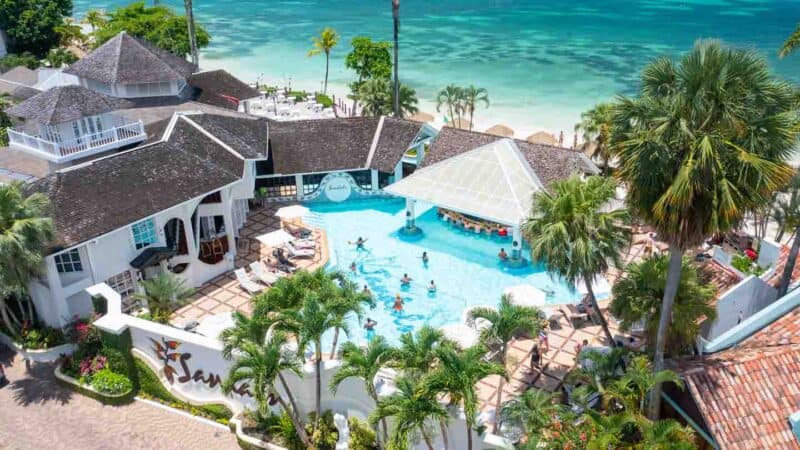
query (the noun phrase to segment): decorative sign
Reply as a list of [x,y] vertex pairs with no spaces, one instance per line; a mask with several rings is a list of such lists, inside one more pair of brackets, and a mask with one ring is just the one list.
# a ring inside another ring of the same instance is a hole
[[[198,369],[192,372],[188,362],[192,356],[190,353],[182,353],[178,351],[181,343],[174,340],[168,340],[162,337],[160,342],[152,338],[149,338],[153,344],[152,348],[158,360],[164,363],[163,372],[170,384],[174,384],[176,380],[180,385],[191,381],[198,382],[205,384],[211,388],[215,388],[223,382],[218,374],[209,373],[207,376],[202,369]],[[249,383],[244,382],[232,388],[232,392],[242,396],[252,397],[253,395],[249,389]],[[271,406],[277,402],[270,396],[269,403]],[[178,365],[177,369],[174,365]]]
[[338,174],[330,174],[326,176],[327,183],[324,188],[324,194],[331,202],[341,202],[348,199],[352,192],[353,179],[347,174],[340,173]]

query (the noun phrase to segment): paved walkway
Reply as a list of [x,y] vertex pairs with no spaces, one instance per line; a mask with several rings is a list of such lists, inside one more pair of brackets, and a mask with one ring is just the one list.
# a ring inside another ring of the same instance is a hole
[[161,449],[239,449],[235,435],[224,430],[139,402],[117,407],[107,406],[89,398],[76,394],[55,382],[50,365],[35,365],[31,374],[26,374],[23,361],[6,347],[0,345],[0,360],[11,383],[0,389],[0,448],[5,450],[28,449],[48,450],[53,449]]

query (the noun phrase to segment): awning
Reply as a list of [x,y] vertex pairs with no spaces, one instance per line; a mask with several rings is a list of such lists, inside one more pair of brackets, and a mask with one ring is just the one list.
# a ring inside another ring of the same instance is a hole
[[136,269],[140,269],[160,263],[162,261],[170,258],[177,253],[174,249],[166,247],[148,247],[133,260],[129,264]]
[[511,226],[517,226],[528,218],[530,211],[533,194],[544,189],[542,184],[512,139],[501,139],[494,142],[436,163],[418,170],[409,176],[384,188],[385,192],[398,196],[433,204],[448,209]]

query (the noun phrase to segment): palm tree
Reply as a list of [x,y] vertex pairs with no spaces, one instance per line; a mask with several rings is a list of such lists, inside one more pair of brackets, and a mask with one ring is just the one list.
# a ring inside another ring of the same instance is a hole
[[[390,80],[376,78],[365,81],[359,88],[357,99],[363,105],[362,114],[366,116],[379,116],[392,114],[393,102],[394,96]],[[400,118],[416,113],[418,110],[417,106],[418,101],[415,90],[401,83],[400,88]]]
[[[434,395],[447,395],[451,405],[462,404],[466,420],[468,449],[473,449],[472,432],[476,426],[477,410],[477,395],[475,387],[478,382],[489,375],[498,375],[502,377],[507,377],[506,368],[498,364],[482,360],[488,349],[480,344],[459,352],[451,345],[445,345],[436,349],[438,363],[436,367],[423,381],[423,387],[428,390]],[[441,432],[446,436],[446,428]]]
[[401,100],[402,96],[399,78],[399,14],[400,0],[392,0],[393,28],[393,91],[392,100],[394,117],[399,118],[403,117],[401,107]]
[[[456,123],[456,118],[455,114],[460,110],[463,96],[463,89],[453,84],[450,84],[440,91],[437,96],[437,112],[441,112],[441,107],[446,105],[449,112],[449,120]],[[458,125],[460,125],[460,116],[459,121]]]
[[[798,127],[794,90],[790,84],[775,79],[770,73],[765,59],[753,51],[731,49],[715,41],[700,41],[677,64],[668,58],[657,59],[643,70],[640,95],[635,98],[619,98],[615,114],[615,150],[620,162],[619,175],[628,188],[627,201],[634,214],[655,227],[660,238],[670,244],[669,270],[663,298],[654,359],[655,370],[662,370],[668,326],[679,284],[683,251],[701,243],[707,236],[724,233],[740,223],[744,214],[768,203],[774,191],[785,185],[793,172],[785,163],[796,142]],[[658,419],[660,386],[652,392],[650,418]]]
[[448,418],[447,410],[440,404],[434,395],[424,389],[420,389],[410,377],[400,377],[396,382],[397,392],[385,398],[380,399],[376,407],[369,416],[370,423],[376,424],[380,419],[390,417],[394,420],[388,448],[392,450],[401,450],[410,448],[409,443],[416,434],[420,434],[429,450],[434,450],[433,443],[430,430],[425,426],[429,420],[442,421]]
[[223,381],[222,388],[224,393],[230,394],[235,385],[246,380],[250,385],[255,399],[262,414],[266,414],[269,409],[269,398],[275,398],[290,417],[295,429],[303,442],[307,446],[311,443],[303,425],[296,415],[298,411],[289,407],[275,386],[275,381],[280,375],[282,371],[289,371],[301,375],[300,361],[293,353],[284,351],[288,336],[281,332],[276,332],[261,344],[247,340],[238,347],[236,357],[229,370],[228,377]]
[[96,31],[96,28],[106,23],[106,15],[104,11],[100,9],[96,9],[92,8],[85,15],[82,22],[90,25],[93,33]]
[[[378,396],[375,388],[374,381],[379,371],[389,361],[392,349],[383,336],[377,336],[368,342],[367,348],[362,348],[351,342],[346,342],[342,347],[342,366],[333,376],[330,382],[330,391],[335,394],[339,385],[346,379],[352,377],[361,378],[364,382],[366,391],[376,404],[378,403]],[[385,419],[381,417],[381,426],[383,430],[383,440],[388,441],[388,430]]]
[[558,418],[564,414],[564,407],[557,400],[557,394],[540,389],[532,388],[527,390],[521,395],[504,404],[500,413],[501,422],[511,424],[525,431],[527,442],[532,448],[536,448],[543,436],[543,432]]
[[800,45],[800,24],[799,22],[795,29],[779,50],[779,57],[782,58],[794,52]]
[[797,234],[797,226],[800,225],[800,172],[796,172],[786,189],[778,193],[776,196],[775,202],[772,206],[772,214],[779,227],[774,241],[781,242],[787,229],[792,229],[792,235]]
[[326,61],[323,94],[327,93],[330,53],[333,47],[334,47],[338,44],[340,37],[334,29],[330,27],[326,27],[322,31],[319,36],[312,37],[312,48],[308,52],[308,56],[312,57],[322,53],[325,53]]
[[618,387],[623,387],[626,389],[609,389],[611,394],[622,391],[622,393],[631,392],[627,399],[623,399],[623,404],[627,404],[629,413],[640,414],[645,411],[645,405],[648,394],[655,386],[665,382],[673,382],[679,389],[683,389],[683,383],[679,376],[674,372],[669,370],[662,370],[657,372],[653,372],[652,365],[646,356],[639,355],[632,358],[626,367],[625,372],[618,380]]
[[[0,317],[7,330],[18,340],[22,321],[15,315],[7,301],[11,297],[24,298],[29,281],[40,274],[45,251],[54,236],[54,228],[53,221],[46,217],[49,206],[49,202],[46,196],[40,193],[36,193],[26,196],[22,183],[0,184],[0,259]],[[28,320],[33,320],[32,307],[30,311]]]
[[199,59],[196,34],[192,0],[184,0],[184,5],[186,12],[186,16],[190,49],[191,61],[196,67],[199,63]]
[[591,109],[581,114],[581,122],[575,125],[575,132],[583,132],[584,145],[586,149],[593,148],[591,157],[596,160],[600,160],[604,171],[608,171],[608,163],[612,156],[611,152],[612,148],[611,142],[614,106],[612,103],[603,102],[598,104]]
[[317,292],[308,292],[301,308],[295,311],[287,310],[280,313],[276,326],[297,336],[299,340],[298,347],[301,354],[309,345],[313,344],[314,348],[316,386],[315,393],[315,430],[318,426],[321,415],[321,395],[322,347],[322,335],[330,329],[340,328],[348,332],[347,324],[324,304],[324,296]]
[[630,238],[629,230],[623,225],[629,219],[626,209],[607,210],[609,203],[615,199],[617,185],[613,179],[594,176],[589,177],[584,181],[575,175],[570,178],[552,183],[549,191],[541,190],[534,195],[531,215],[523,227],[523,232],[531,246],[531,256],[534,261],[544,263],[551,274],[559,276],[571,284],[583,282],[587,290],[587,295],[610,343],[614,342],[603,313],[598,305],[591,285],[596,276],[602,276],[611,265],[621,266],[619,251],[628,245]]
[[[335,295],[330,296],[325,299],[326,304],[333,315],[337,317],[340,321],[345,322],[346,318],[351,314],[355,314],[360,320],[363,316],[364,308],[365,304],[374,309],[376,303],[373,297],[359,290],[357,284],[350,280],[341,273],[335,273],[331,275],[337,281],[339,285]],[[336,355],[336,351],[340,328],[336,327],[334,331],[333,341],[330,354],[332,358]]]
[[394,366],[404,370],[407,375],[416,377],[420,377],[428,371],[433,365],[437,357],[435,350],[444,342],[444,337],[441,331],[426,324],[422,326],[413,334],[410,332],[405,333],[400,336],[400,346],[392,350],[391,355],[391,362]]
[[614,414],[603,414],[589,408],[583,415],[595,430],[595,433],[587,444],[587,450],[606,450],[612,448],[617,448],[622,442],[622,437],[626,429],[636,423],[635,417],[627,412],[623,412]]
[[[612,290],[612,300],[609,307],[610,312],[620,320],[620,329],[626,331],[643,321],[648,343],[652,344],[656,341],[659,319],[666,282],[669,261],[666,255],[653,255],[640,262],[630,264],[625,268],[626,275],[617,281]],[[712,323],[716,318],[716,309],[712,304],[716,294],[714,286],[702,282],[699,278],[698,270],[689,257],[683,257],[681,275],[672,313],[673,319],[667,331],[667,348],[672,352],[678,352],[692,346],[700,331],[700,320],[704,317]]]
[[474,113],[476,107],[478,103],[483,103],[487,109],[489,105],[488,91],[484,88],[477,88],[472,85],[461,90],[461,97],[464,110],[469,113],[470,131],[472,130]]
[[686,426],[682,426],[675,420],[670,419],[653,422],[648,420],[640,421],[638,426],[641,430],[641,440],[635,448],[643,450],[691,450],[696,448],[694,437],[694,432],[691,427]]
[[[472,318],[483,318],[492,324],[481,332],[481,339],[490,348],[499,346],[499,361],[503,368],[506,368],[506,354],[509,341],[519,334],[524,333],[530,335],[534,335],[539,332],[541,325],[541,312],[535,308],[519,306],[512,303],[508,296],[503,295],[498,309],[482,307],[473,309]],[[501,409],[504,378],[500,376],[495,411],[499,413]],[[498,428],[498,420],[494,420],[494,433]]]
[[146,303],[147,307],[150,311],[151,319],[160,323],[168,323],[170,315],[174,307],[183,304],[190,297],[194,294],[194,289],[186,287],[186,281],[169,272],[161,272],[154,278],[142,281],[141,284],[145,293],[136,293],[132,295],[133,299]]

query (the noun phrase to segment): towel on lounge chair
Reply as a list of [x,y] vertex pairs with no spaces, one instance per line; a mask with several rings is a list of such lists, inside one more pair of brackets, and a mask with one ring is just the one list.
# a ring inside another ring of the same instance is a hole
[[271,285],[278,281],[281,277],[281,275],[265,270],[263,264],[259,261],[255,261],[249,265],[252,273],[256,278],[267,285]]
[[306,249],[294,247],[290,241],[286,246],[286,249],[290,257],[301,258],[309,258],[314,256],[315,252],[313,249]]
[[235,269],[234,273],[238,282],[241,287],[251,294],[255,294],[261,292],[264,288],[263,286],[253,281],[246,272],[244,268]]

